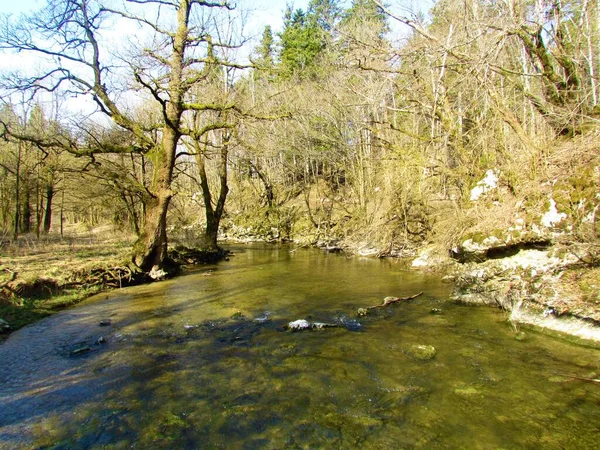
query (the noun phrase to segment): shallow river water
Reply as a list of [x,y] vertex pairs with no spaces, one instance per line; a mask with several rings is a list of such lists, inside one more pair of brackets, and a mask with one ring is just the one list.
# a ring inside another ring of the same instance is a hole
[[[214,266],[206,266],[169,281],[102,294],[13,334],[0,348],[0,448],[111,449],[213,449],[411,449],[596,449],[600,441],[600,386],[574,377],[597,378],[600,373],[600,350],[525,330],[515,330],[506,320],[506,314],[490,308],[461,306],[446,301],[450,288],[435,277],[403,270],[393,261],[352,258],[312,250],[257,246],[235,248],[230,260]],[[424,291],[422,297],[375,310],[366,317],[356,317],[357,308],[379,304],[385,296],[408,296]],[[334,323],[340,327],[298,332],[284,331],[285,324],[296,319]],[[419,359],[418,346],[434,346],[436,355],[430,359]]]

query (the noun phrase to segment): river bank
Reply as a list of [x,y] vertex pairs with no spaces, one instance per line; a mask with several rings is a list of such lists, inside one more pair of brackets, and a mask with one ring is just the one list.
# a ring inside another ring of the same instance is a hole
[[[600,270],[595,265],[597,247],[570,242],[561,234],[523,234],[520,240],[506,243],[506,239],[483,237],[469,238],[448,252],[435,245],[406,248],[381,248],[371,243],[303,236],[291,243],[299,247],[317,247],[328,253],[342,252],[360,257],[393,258],[403,267],[437,274],[453,285],[451,300],[462,303],[497,307],[509,313],[509,319],[515,327],[532,326],[550,333],[557,332],[600,343]],[[6,338],[10,332],[76,304],[91,295],[108,290],[151,281],[128,264],[132,237],[100,229],[94,232],[75,235],[62,239],[50,236],[44,243],[25,239],[5,250],[0,266],[2,292],[0,296],[0,340]],[[256,242],[280,242],[276,235],[254,235],[245,230],[236,234],[230,229],[228,234],[220,236],[228,241],[246,244]],[[197,263],[206,259],[206,255],[192,254],[179,248],[170,252],[182,265]]]
[[[104,226],[82,232],[76,229],[65,235],[50,234],[40,239],[26,235],[3,247],[0,262],[0,343],[11,333],[29,324],[68,308],[97,293],[158,280],[167,277],[166,273],[159,271],[146,274],[130,262],[131,250],[134,236],[120,232],[109,226]],[[170,248],[170,256],[174,263],[174,270],[184,265],[211,262],[226,256],[210,254],[180,246]]]
[[101,291],[133,284],[137,281],[138,274],[127,265],[127,258],[131,251],[131,236],[116,231],[108,227],[101,227],[90,230],[81,230],[74,227],[63,235],[51,234],[39,239],[33,236],[23,235],[16,241],[1,247],[0,268],[0,342],[7,337],[9,333],[40,319],[74,305],[86,298]]

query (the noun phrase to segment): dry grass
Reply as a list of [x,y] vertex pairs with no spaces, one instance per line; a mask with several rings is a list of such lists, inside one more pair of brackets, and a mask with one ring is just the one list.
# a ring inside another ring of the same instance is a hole
[[63,236],[52,234],[39,239],[29,235],[20,237],[17,241],[5,244],[0,249],[0,287],[12,280],[4,289],[0,290],[0,319],[7,321],[14,330],[71,305],[102,289],[102,286],[61,288],[71,281],[80,281],[95,269],[108,269],[124,265],[129,257],[134,237],[105,226],[90,230],[71,227]]
[[10,243],[0,248],[0,271],[5,273],[12,272],[17,272],[17,279],[27,283],[37,279],[51,279],[60,284],[67,280],[71,279],[74,273],[80,273],[93,268],[114,266],[122,263],[130,255],[133,236],[123,234],[109,227],[101,227],[87,232],[82,232],[73,227],[62,237],[56,234],[45,236],[38,241],[34,236],[27,235],[20,237],[18,241]]

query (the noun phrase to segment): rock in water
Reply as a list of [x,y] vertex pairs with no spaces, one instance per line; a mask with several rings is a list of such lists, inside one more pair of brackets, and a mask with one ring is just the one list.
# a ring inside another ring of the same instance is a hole
[[409,354],[417,359],[425,361],[430,360],[434,358],[436,354],[436,350],[433,346],[427,345],[413,345],[409,350]]
[[151,279],[152,279],[156,281],[160,281],[165,279],[167,277],[167,273],[164,270],[160,269],[158,265],[154,265],[148,275]]
[[87,353],[91,351],[91,348],[88,346],[79,346],[81,347],[77,347],[70,351],[69,355],[72,356],[79,356]]
[[303,319],[299,320],[298,320],[291,322],[289,322],[287,327],[289,330],[296,331],[303,330],[311,328],[311,324],[307,321]]
[[319,322],[315,322],[311,323],[304,319],[300,319],[292,322],[288,322],[287,329],[293,331],[299,331],[311,329],[320,329],[338,327],[340,326],[337,324],[325,323]]

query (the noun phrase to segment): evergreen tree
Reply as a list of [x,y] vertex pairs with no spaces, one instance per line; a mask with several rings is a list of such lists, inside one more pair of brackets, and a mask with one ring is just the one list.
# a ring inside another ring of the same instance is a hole
[[321,29],[327,32],[332,32],[342,12],[337,0],[311,0],[308,6],[308,16],[310,20],[314,20]]
[[304,78],[313,78],[317,75],[320,60],[325,50],[333,41],[333,30],[340,14],[340,9],[337,4],[337,0],[311,0],[306,13],[301,9],[293,10],[291,5],[287,6],[284,16],[284,29],[280,35],[280,76],[285,79],[290,78],[294,75]]
[[259,45],[255,50],[256,57],[253,61],[256,67],[254,74],[254,79],[271,79],[274,66],[274,39],[271,26],[267,25],[264,29],[262,37]]
[[258,62],[261,66],[268,67],[272,67],[274,62],[273,53],[274,40],[271,26],[267,25],[264,29],[260,45],[256,50],[259,58]]

